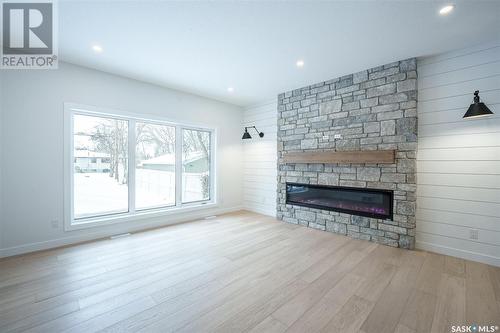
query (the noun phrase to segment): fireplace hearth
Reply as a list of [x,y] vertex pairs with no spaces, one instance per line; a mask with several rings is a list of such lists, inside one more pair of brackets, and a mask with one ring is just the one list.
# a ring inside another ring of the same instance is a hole
[[286,183],[286,203],[294,205],[341,212],[350,214],[383,219],[393,219],[393,191],[387,190],[347,187],[317,185],[293,183]]

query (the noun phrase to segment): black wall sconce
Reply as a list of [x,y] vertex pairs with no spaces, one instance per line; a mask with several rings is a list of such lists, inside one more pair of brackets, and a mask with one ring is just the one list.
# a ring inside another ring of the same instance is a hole
[[248,128],[254,128],[255,130],[258,134],[260,138],[264,137],[264,133],[263,132],[259,132],[255,126],[251,126],[249,127],[245,127],[245,131],[242,137],[242,139],[250,139],[252,138],[249,132],[248,133]]
[[492,115],[493,113],[484,103],[480,102],[479,92],[477,89],[474,93],[474,103],[470,105],[467,111],[464,115],[463,118],[470,118],[475,117]]

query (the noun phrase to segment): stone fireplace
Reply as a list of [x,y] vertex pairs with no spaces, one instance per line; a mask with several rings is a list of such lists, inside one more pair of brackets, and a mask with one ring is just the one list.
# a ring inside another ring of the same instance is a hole
[[[284,221],[402,248],[414,248],[415,238],[417,117],[416,107],[417,93],[416,59],[408,59],[283,93],[278,96],[278,191],[277,216]],[[389,151],[394,151],[394,160],[390,162],[360,162],[355,159],[334,163],[303,160],[299,162],[287,160],[285,155],[313,152],[318,156],[334,152],[350,152],[356,154],[368,151]],[[393,201],[387,206],[387,200]]]

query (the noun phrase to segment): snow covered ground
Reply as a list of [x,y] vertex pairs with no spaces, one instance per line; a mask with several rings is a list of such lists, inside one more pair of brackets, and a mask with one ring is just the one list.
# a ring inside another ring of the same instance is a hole
[[[107,173],[74,173],[74,213],[76,218],[117,213],[128,212],[128,185],[119,183]],[[175,178],[174,173],[154,170],[146,170],[136,169],[136,205],[137,209],[143,209],[175,205]],[[183,181],[185,185],[185,190],[183,194],[183,198],[186,202],[203,200],[201,182],[201,174],[183,174]]]
[[119,184],[114,178],[110,177],[108,173],[74,173],[74,214],[76,218],[87,216],[124,212],[128,212],[128,186],[125,184]]

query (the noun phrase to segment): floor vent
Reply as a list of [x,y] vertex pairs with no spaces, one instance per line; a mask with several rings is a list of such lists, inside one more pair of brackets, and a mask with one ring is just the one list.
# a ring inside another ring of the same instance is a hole
[[128,233],[123,233],[125,234],[121,234],[115,235],[110,237],[110,239],[116,239],[130,236],[132,234]]

